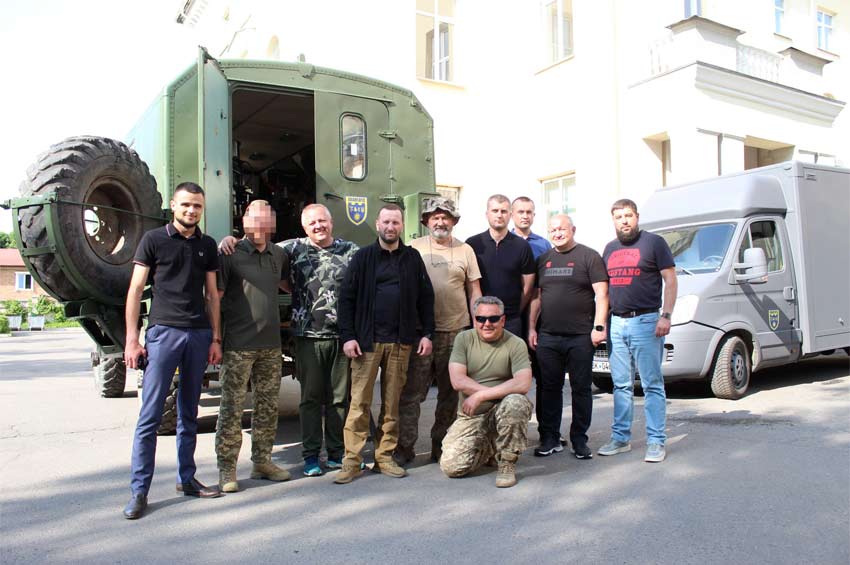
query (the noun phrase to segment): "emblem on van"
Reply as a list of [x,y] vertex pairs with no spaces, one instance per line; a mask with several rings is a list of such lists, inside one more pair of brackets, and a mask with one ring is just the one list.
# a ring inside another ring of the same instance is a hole
[[779,327],[779,322],[780,310],[768,310],[768,320],[770,329],[775,330]]
[[366,197],[354,196],[345,196],[346,208],[346,213],[349,220],[355,225],[360,225],[365,221],[367,213],[367,207],[368,201]]

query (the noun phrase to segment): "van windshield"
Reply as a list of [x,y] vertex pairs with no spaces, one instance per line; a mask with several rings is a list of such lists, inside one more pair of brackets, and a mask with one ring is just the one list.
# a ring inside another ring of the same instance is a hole
[[670,247],[677,267],[691,273],[705,273],[718,271],[723,261],[735,230],[735,223],[722,223],[680,227],[673,229],[655,232],[664,238]]

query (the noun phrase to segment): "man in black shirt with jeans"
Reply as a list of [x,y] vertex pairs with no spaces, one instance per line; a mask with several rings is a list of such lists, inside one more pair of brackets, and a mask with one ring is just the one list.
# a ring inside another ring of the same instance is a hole
[[[594,347],[605,339],[605,327],[608,308],[608,278],[604,263],[596,251],[575,241],[574,236],[576,229],[569,216],[560,213],[549,220],[549,236],[554,248],[541,255],[537,263],[537,288],[530,307],[529,345],[536,350],[541,372],[536,399],[540,445],[534,450],[535,456],[545,456],[561,451],[560,428],[563,403],[564,371],[569,373],[572,401],[572,422],[570,428],[571,451],[580,459],[590,459],[592,455],[587,443],[592,411],[591,376]],[[539,335],[537,331],[538,318],[541,322]]]
[[387,204],[379,212],[376,226],[378,242],[361,249],[352,257],[341,288],[339,302],[339,328],[344,353],[351,361],[351,401],[344,428],[345,455],[342,468],[333,482],[340,484],[349,483],[361,473],[361,452],[368,436],[370,411],[375,380],[380,368],[382,403],[373,470],[397,478],[406,476],[406,471],[391,458],[398,442],[398,415],[400,395],[405,384],[409,358],[414,344],[418,344],[416,354],[423,356],[430,355],[432,347],[431,338],[435,329],[433,289],[420,253],[400,242],[403,225],[402,211],[397,205]]

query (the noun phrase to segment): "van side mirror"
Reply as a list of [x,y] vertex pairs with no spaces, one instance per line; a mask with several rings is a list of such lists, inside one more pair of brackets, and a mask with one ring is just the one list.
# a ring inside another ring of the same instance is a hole
[[735,272],[734,276],[735,282],[745,282],[757,284],[767,282],[767,262],[764,250],[760,248],[748,248],[744,250],[744,261],[741,263],[733,263],[733,270],[742,272]]

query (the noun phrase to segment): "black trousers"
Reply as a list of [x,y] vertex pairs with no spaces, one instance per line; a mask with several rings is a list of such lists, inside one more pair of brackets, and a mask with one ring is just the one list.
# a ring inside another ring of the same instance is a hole
[[592,396],[591,389],[594,348],[589,334],[565,335],[556,335],[540,332],[538,336],[537,357],[540,368],[540,377],[537,383],[537,406],[538,427],[541,440],[545,437],[559,437],[561,420],[563,409],[563,388],[565,380],[565,372],[569,373],[570,384],[572,393],[572,421],[569,434],[570,440],[573,444],[587,444],[587,432],[591,424],[592,408]]

